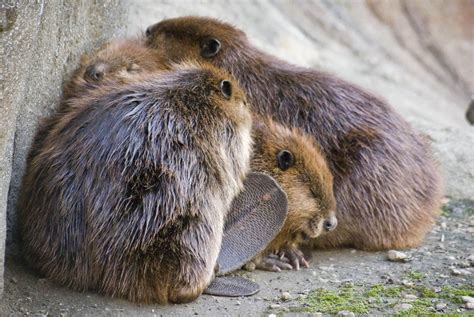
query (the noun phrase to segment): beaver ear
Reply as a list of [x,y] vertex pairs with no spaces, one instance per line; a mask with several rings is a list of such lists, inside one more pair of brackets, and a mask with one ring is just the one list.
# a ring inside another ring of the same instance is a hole
[[294,159],[293,153],[287,150],[282,150],[278,152],[277,156],[277,160],[279,168],[283,171],[285,171],[295,164]]
[[212,38],[207,38],[202,41],[200,46],[201,50],[201,56],[205,58],[209,58],[214,56],[220,51],[221,45],[220,41],[216,39]]

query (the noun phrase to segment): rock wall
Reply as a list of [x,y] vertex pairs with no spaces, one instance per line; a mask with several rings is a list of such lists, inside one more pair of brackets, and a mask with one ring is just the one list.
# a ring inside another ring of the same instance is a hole
[[[26,155],[39,118],[51,112],[59,101],[63,81],[77,64],[80,54],[117,34],[123,24],[124,14],[124,6],[121,0],[92,1],[84,0],[79,1],[4,0],[0,2],[0,36],[1,48],[0,85],[0,167],[0,276],[3,276],[5,241],[7,227],[9,242],[14,241],[16,217],[15,207]],[[0,278],[0,294],[4,286]],[[8,220],[5,226],[8,213]]]

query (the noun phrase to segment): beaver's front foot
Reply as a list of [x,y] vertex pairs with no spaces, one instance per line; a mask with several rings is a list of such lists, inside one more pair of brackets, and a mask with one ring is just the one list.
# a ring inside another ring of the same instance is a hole
[[281,272],[281,270],[298,270],[302,267],[309,267],[308,261],[306,260],[302,251],[298,249],[294,248],[286,248],[274,253],[271,253],[266,256],[255,259],[245,265],[244,268],[247,270],[252,271],[256,269],[275,272]]
[[278,255],[280,259],[284,259],[288,261],[291,265],[293,269],[298,270],[301,268],[299,267],[304,267],[308,268],[309,267],[309,263],[306,259],[303,252],[300,250],[296,248],[286,248],[288,249],[283,249],[278,252]]

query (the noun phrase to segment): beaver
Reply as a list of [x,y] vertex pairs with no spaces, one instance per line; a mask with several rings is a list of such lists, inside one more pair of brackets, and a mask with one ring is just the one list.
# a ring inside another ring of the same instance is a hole
[[[268,118],[254,118],[252,133],[254,145],[250,168],[254,172],[262,172],[272,176],[286,193],[288,198],[288,215],[282,229],[264,251],[244,267],[251,270],[255,267],[263,270],[279,271],[283,269],[299,269],[300,265],[309,266],[303,254],[298,248],[300,244],[318,236],[322,233],[334,230],[338,224],[335,216],[336,204],[333,192],[333,178],[324,156],[318,146],[306,135],[296,128],[290,129],[274,122]],[[274,257],[276,253],[280,257]],[[286,258],[286,262],[281,259]]]
[[228,74],[209,65],[186,63],[164,72],[143,78],[139,81],[118,86],[113,82],[104,81],[100,89],[92,89],[85,94],[68,100],[71,107],[50,129],[36,155],[28,162],[22,190],[24,194],[19,214],[25,259],[49,279],[77,290],[96,290],[109,296],[126,298],[135,302],[179,303],[192,301],[204,290],[212,279],[222,237],[224,218],[233,198],[242,188],[243,179],[248,171],[251,152],[251,115],[243,93]]
[[86,53],[81,56],[79,65],[73,72],[70,78],[65,84],[63,88],[63,93],[64,99],[82,95],[83,91],[100,87],[100,84],[105,80],[113,80],[118,84],[131,82],[136,79],[137,75],[153,72],[161,71],[169,69],[168,65],[165,61],[160,59],[160,55],[144,45],[144,39],[140,36],[137,37],[123,38],[111,41],[104,44],[98,49],[90,53]]
[[334,180],[334,193],[336,198],[339,225],[335,230],[314,240],[317,247],[353,247],[366,250],[375,250],[407,248],[417,246],[431,227],[440,210],[441,182],[437,163],[433,158],[430,146],[412,127],[383,100],[355,85],[323,71],[296,66],[261,51],[250,44],[244,32],[229,24],[211,18],[190,16],[164,20],[149,27],[146,31],[146,45],[155,50],[164,59],[175,62],[192,58],[209,62],[230,72],[240,83],[255,114],[269,116],[279,123],[287,126],[300,128],[319,144],[328,161]]

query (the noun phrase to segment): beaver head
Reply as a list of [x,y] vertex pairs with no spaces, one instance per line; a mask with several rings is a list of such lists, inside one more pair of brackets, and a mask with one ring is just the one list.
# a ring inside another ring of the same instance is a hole
[[299,242],[316,237],[322,233],[333,230],[337,224],[335,213],[336,205],[333,190],[333,178],[322,152],[307,136],[295,129],[288,129],[267,119],[254,124],[254,155],[251,162],[252,170],[267,173],[274,177],[288,195],[288,216],[283,228],[275,240],[277,246],[281,246],[288,242],[288,237],[291,242]]
[[215,19],[202,17],[189,16],[163,20],[147,28],[146,33],[146,46],[152,48],[160,56],[166,60],[177,62],[191,58],[210,62],[217,66],[228,69],[234,66],[239,59],[239,54],[244,52],[244,48],[248,47],[248,43],[247,38],[244,32],[233,26]]
[[144,40],[137,36],[137,38],[125,39],[113,41],[106,43],[93,53],[81,55],[80,66],[74,72],[70,80],[64,87],[64,95],[67,97],[76,96],[88,89],[92,89],[96,88],[106,80],[110,80],[118,83],[129,83],[141,75],[151,72],[162,70],[169,69],[156,52],[144,46]]

